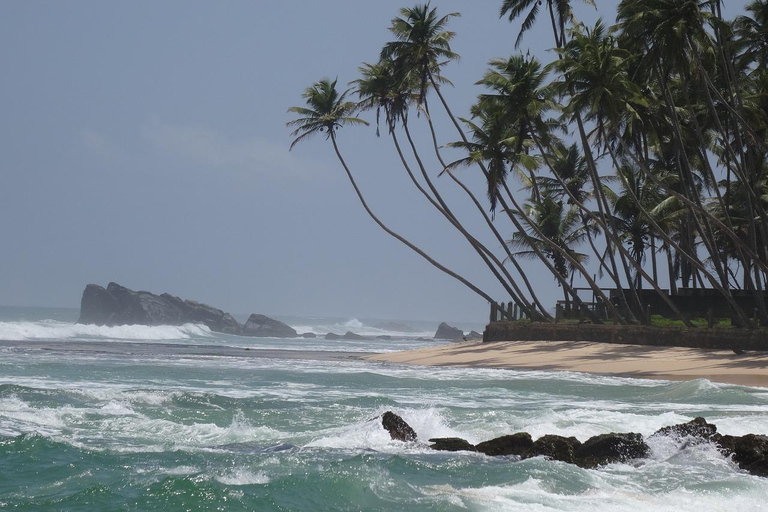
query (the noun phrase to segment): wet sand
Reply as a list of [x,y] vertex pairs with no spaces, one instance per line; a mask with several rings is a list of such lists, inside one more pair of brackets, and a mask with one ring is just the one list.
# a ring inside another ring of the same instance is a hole
[[416,350],[366,356],[367,360],[404,364],[525,370],[570,371],[607,375],[666,380],[690,380],[702,378],[717,382],[749,386],[768,387],[768,352],[748,352],[742,355],[738,355],[729,350],[711,350],[673,347],[656,347],[620,344],[580,342],[495,342],[483,343],[478,341],[458,343]]

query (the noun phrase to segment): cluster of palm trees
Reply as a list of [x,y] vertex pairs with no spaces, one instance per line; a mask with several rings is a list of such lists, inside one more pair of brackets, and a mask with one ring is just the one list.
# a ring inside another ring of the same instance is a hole
[[[364,64],[349,90],[340,91],[335,80],[320,80],[305,91],[306,106],[293,108],[294,144],[313,134],[325,133],[365,209],[381,228],[489,302],[496,300],[457,272],[447,268],[382,222],[369,207],[338,147],[337,130],[346,124],[367,124],[357,113],[372,110],[394,144],[398,159],[414,186],[437,211],[464,238],[520,310],[533,320],[552,321],[550,310],[541,303],[519,262],[523,257],[539,260],[562,288],[566,302],[583,303],[574,287],[574,278],[587,285],[610,316],[625,324],[648,320],[640,290],[651,289],[690,327],[690,321],[673,300],[678,287],[715,289],[729,306],[736,325],[748,326],[753,312],[743,310],[734,293],[751,295],[761,323],[768,326],[765,291],[768,268],[768,0],[753,0],[735,20],[723,19],[722,0],[621,0],[614,27],[600,21],[588,27],[575,20],[570,0],[502,0],[500,16],[523,20],[516,44],[540,17],[549,18],[557,57],[547,65],[523,53],[490,61],[488,70],[477,83],[484,88],[466,118],[455,117],[441,90],[451,84],[442,71],[459,56],[452,51],[448,24],[458,13],[441,14],[429,4],[402,9],[389,28],[394,39],[384,46],[375,64]],[[472,201],[488,230],[481,236],[469,232],[437,188],[455,185]],[[431,169],[412,133],[414,123],[425,123],[431,135],[430,157],[440,165]],[[455,141],[439,141],[433,119],[442,114],[456,131]],[[486,187],[480,198],[465,181],[466,172],[481,172]],[[612,297],[596,281],[598,276],[614,290]],[[457,149],[465,156],[448,161]],[[492,244],[479,241],[491,236]]]

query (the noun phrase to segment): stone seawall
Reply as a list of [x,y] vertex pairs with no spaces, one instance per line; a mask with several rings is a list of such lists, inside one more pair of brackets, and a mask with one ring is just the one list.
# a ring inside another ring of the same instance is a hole
[[486,326],[483,337],[484,342],[503,341],[583,341],[669,347],[680,347],[714,349],[753,350],[768,351],[768,329],[763,328],[754,330],[739,329],[699,328],[693,329],[628,325],[607,325],[563,323],[557,324],[530,322],[492,322]]

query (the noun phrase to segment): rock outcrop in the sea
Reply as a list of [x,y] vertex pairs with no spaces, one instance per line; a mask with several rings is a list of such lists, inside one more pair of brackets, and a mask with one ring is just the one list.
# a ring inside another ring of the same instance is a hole
[[87,285],[82,296],[79,323],[111,326],[122,325],[181,325],[189,323],[206,325],[211,331],[253,337],[297,337],[296,331],[283,323],[262,315],[251,315],[245,325],[241,326],[230,314],[209,305],[190,300],[184,300],[166,293],[158,295],[145,291],[134,291],[111,281],[106,288],[93,284]]
[[464,339],[464,335],[463,331],[455,327],[453,327],[444,322],[439,325],[433,339],[447,340],[452,341],[460,341]]
[[387,411],[382,416],[382,425],[389,433],[392,440],[407,441],[415,441],[417,438],[416,432],[398,415],[391,411]]
[[481,340],[484,338],[483,337],[482,333],[477,332],[473,330],[471,330],[469,334],[466,335],[467,340]]
[[246,336],[259,337],[268,337],[295,338],[299,334],[292,328],[284,323],[260,314],[251,314],[242,329],[242,334]]
[[[463,439],[455,437],[429,439],[431,449],[439,451],[470,451],[492,456],[516,456],[523,459],[539,456],[588,468],[594,468],[608,464],[629,461],[647,457],[651,450],[642,435],[637,433],[611,433],[594,436],[582,443],[574,437],[565,437],[557,435],[545,435],[534,441],[527,431],[499,437],[474,445]],[[679,438],[694,442],[713,442],[723,455],[730,458],[743,470],[757,476],[768,477],[768,436],[751,434],[735,436],[717,434],[717,427],[700,416],[689,422],[662,428],[651,436],[665,436]],[[398,416],[388,411],[391,415],[387,421],[400,429],[411,428]],[[382,418],[382,423],[393,439],[416,440],[415,431],[412,439],[403,439],[394,435]]]
[[81,301],[81,310],[78,323],[112,326],[119,325],[181,325],[187,323],[204,324],[213,331],[231,334],[240,334],[241,326],[230,314],[205,304],[189,300],[184,300],[166,293],[158,295],[145,291],[134,291],[111,281],[106,288],[93,284],[86,285]]

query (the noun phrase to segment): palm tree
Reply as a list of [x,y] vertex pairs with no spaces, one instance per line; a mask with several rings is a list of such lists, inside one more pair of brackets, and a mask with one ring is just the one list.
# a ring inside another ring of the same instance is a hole
[[548,157],[554,177],[544,176],[537,176],[535,179],[539,189],[544,193],[548,193],[561,200],[566,200],[567,204],[574,205],[576,201],[583,203],[589,200],[593,193],[586,187],[590,179],[589,172],[585,157],[581,154],[576,143],[566,147],[563,143],[555,143],[551,149]]
[[768,0],[755,0],[746,6],[746,10],[752,15],[742,15],[737,17],[734,23],[734,28],[738,38],[737,45],[741,51],[740,59],[749,65],[753,65],[758,69],[768,67]]
[[451,18],[461,16],[456,11],[439,17],[436,8],[431,8],[429,2],[410,8],[401,8],[400,17],[394,18],[391,23],[390,30],[397,40],[388,43],[382,48],[381,59],[394,59],[398,67],[408,70],[413,70],[418,74],[420,82],[419,103],[424,101],[428,83],[441,81],[440,68],[451,61],[458,60],[459,56],[451,50],[450,43],[456,33],[446,30],[447,25]]
[[[522,40],[523,34],[533,27],[542,5],[542,0],[503,0],[500,12],[500,17],[508,16],[509,21],[513,21],[518,18],[527,11],[526,15],[515,43],[515,48],[518,48]],[[566,26],[573,18],[570,0],[546,0],[547,8],[549,13],[556,45],[559,48],[565,45],[566,39]],[[594,0],[584,0],[588,5],[595,6]]]
[[[583,223],[577,207],[565,207],[562,201],[549,194],[544,193],[540,201],[527,203],[524,211],[516,211],[515,214],[529,223],[530,228],[526,231],[519,231],[514,233],[508,242],[512,247],[518,249],[514,255],[532,259],[537,257],[532,247],[537,248],[551,260],[560,282],[572,282],[573,274],[577,271],[574,261],[584,265],[588,259],[587,255],[575,249],[587,239],[587,228]],[[567,305],[569,301],[569,293],[563,288],[564,297]]]
[[[360,100],[358,104],[362,110],[376,110],[377,123],[380,117],[380,111],[384,110],[388,129],[400,159],[412,183],[437,211],[446,218],[451,225],[461,233],[488,267],[513,300],[531,318],[540,319],[541,317],[526,299],[517,284],[497,256],[467,231],[443,201],[429,177],[408,129],[408,107],[413,100],[417,99],[418,83],[415,73],[409,70],[397,67],[392,60],[388,59],[375,64],[365,64],[360,70],[363,77],[354,81]],[[422,174],[427,184],[434,194],[434,198],[422,185],[413,172],[403,152],[398,139],[396,128],[398,121],[404,129]]]
[[368,205],[339,149],[336,138],[337,130],[346,125],[369,125],[365,121],[353,115],[359,107],[356,103],[346,99],[350,91],[339,93],[336,88],[337,80],[323,79],[305,90],[303,96],[307,107],[290,107],[289,112],[299,114],[300,118],[287,122],[288,126],[295,127],[292,136],[296,137],[291,145],[291,149],[299,142],[318,134],[326,133],[326,138],[331,140],[336,155],[343,167],[361,203],[368,214],[379,227],[428,261],[432,265],[460,282],[489,302],[494,302],[491,296],[457,273],[443,266],[415,245],[385,225],[373,212]]

